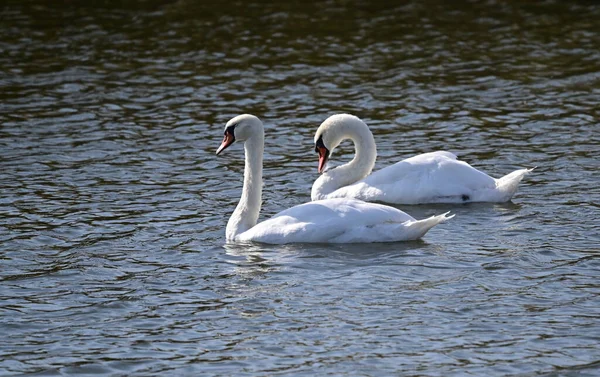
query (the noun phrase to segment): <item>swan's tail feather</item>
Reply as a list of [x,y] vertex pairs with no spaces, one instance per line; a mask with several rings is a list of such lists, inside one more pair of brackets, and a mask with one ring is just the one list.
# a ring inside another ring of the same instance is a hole
[[425,235],[430,229],[439,224],[451,219],[455,216],[454,214],[449,216],[447,215],[451,212],[447,212],[440,215],[434,216],[421,220],[412,221],[405,223],[405,228],[407,240],[415,240]]
[[518,189],[519,184],[525,175],[526,175],[538,167],[536,167],[529,169],[520,169],[506,175],[500,178],[496,181],[496,185],[497,189],[502,195],[501,201],[509,201]]

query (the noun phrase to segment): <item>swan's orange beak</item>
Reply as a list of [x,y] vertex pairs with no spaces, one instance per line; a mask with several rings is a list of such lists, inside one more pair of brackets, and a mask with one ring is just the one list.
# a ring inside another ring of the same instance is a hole
[[225,149],[231,145],[235,140],[235,138],[232,132],[225,132],[224,138],[219,148],[217,149],[216,154],[218,155]]
[[322,173],[328,160],[330,152],[329,151],[326,147],[322,146],[317,146],[316,148],[319,156],[318,173]]

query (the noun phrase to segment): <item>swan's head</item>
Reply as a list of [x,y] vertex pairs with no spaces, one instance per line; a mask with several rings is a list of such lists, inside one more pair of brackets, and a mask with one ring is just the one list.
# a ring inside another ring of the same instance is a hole
[[357,130],[365,130],[370,133],[366,124],[357,117],[349,114],[336,114],[326,119],[318,128],[314,137],[315,149],[319,156],[318,172],[322,173],[329,158],[334,149],[345,139],[352,139]]
[[253,137],[254,135],[263,133],[263,125],[259,118],[253,115],[247,114],[243,114],[230,119],[225,126],[224,133],[224,138],[219,148],[217,149],[216,154],[219,155],[224,150],[236,141],[244,142]]

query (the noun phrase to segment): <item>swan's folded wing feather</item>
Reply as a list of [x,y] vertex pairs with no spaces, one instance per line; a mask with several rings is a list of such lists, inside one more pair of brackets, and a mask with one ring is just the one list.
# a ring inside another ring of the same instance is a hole
[[372,203],[368,203],[353,199],[328,199],[306,203],[283,211],[269,219],[260,223],[251,229],[239,235],[236,239],[240,241],[255,241],[269,243],[326,242],[350,242],[347,235],[354,235],[352,242],[379,242],[392,239],[401,240],[401,236],[397,234],[387,234],[381,230],[391,230],[390,225],[400,226],[408,221],[416,221],[411,216],[395,208]]
[[440,151],[423,154],[406,159],[395,164],[375,172],[363,180],[338,190],[331,195],[332,197],[349,196],[365,200],[412,204],[424,202],[434,202],[438,197],[440,202],[455,197],[459,202],[464,195],[469,196],[479,190],[492,190],[496,187],[495,179],[463,162],[456,159],[455,155],[449,152]]

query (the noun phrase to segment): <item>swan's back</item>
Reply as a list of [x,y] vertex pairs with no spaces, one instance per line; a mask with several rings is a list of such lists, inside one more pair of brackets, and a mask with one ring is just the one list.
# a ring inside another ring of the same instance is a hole
[[483,195],[488,195],[496,189],[496,180],[484,173],[475,169],[465,162],[457,160],[456,156],[450,152],[438,151],[418,155],[401,161],[395,164],[375,172],[357,183],[338,189],[328,197],[354,197],[359,199],[394,203],[415,204],[429,202],[456,202],[479,201]]
[[429,223],[424,223],[429,219],[418,221],[409,215],[395,208],[353,199],[327,199],[307,203],[290,208],[259,224],[238,236],[237,241],[253,241],[269,243],[317,243],[384,242],[399,241],[418,238],[425,234],[430,228],[449,218],[442,215]]

